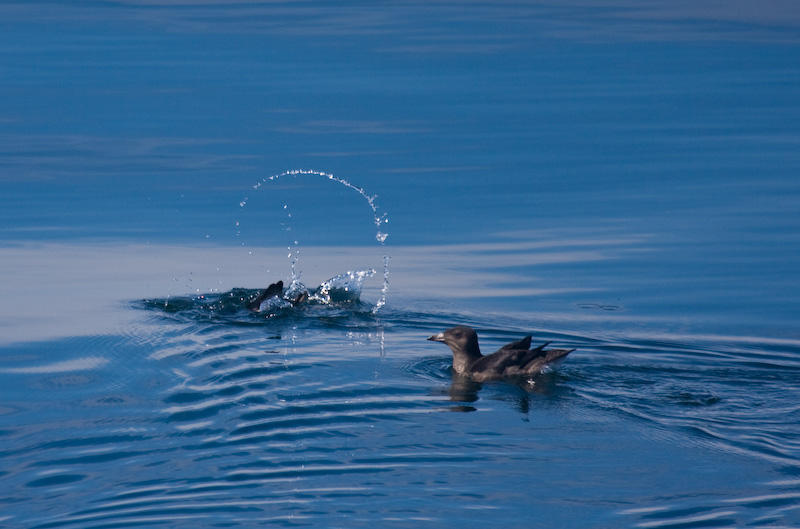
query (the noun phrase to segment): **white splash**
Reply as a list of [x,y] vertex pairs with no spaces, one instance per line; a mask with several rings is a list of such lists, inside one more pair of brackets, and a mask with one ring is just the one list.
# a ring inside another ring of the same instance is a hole
[[369,268],[368,270],[350,271],[323,282],[311,298],[324,303],[330,303],[333,301],[340,301],[357,300],[360,296],[363,282],[366,278],[371,277],[375,274],[375,270]]
[[[290,171],[264,178],[252,187],[255,191],[267,183],[285,177],[295,177],[303,175],[319,176],[338,183],[359,193],[367,202],[371,208],[376,229],[375,239],[383,247],[389,234],[383,230],[384,225],[388,224],[388,215],[380,213],[376,201],[378,195],[369,195],[362,188],[332,174],[313,170],[304,170],[300,169]],[[386,304],[389,280],[388,264],[390,259],[384,251],[383,258],[383,284],[380,298],[372,312],[375,313]],[[289,247],[289,257],[292,261],[291,265],[292,283],[297,282],[299,277],[295,270],[299,243],[295,240],[294,251]],[[246,198],[239,203],[240,207],[245,207],[250,199]],[[287,212],[288,217],[291,217],[291,213]],[[285,205],[283,209],[289,209]],[[237,228],[239,224],[237,220]]]

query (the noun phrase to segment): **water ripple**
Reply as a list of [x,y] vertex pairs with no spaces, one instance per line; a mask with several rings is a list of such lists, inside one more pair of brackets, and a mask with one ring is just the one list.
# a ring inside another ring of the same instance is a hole
[[[190,319],[149,327],[149,334],[104,356],[109,339],[94,339],[83,344],[81,357],[108,360],[86,371],[77,361],[74,372],[25,371],[14,375],[29,378],[85,374],[97,375],[80,386],[100,395],[83,401],[80,416],[65,424],[54,410],[52,423],[29,429],[7,429],[4,462],[27,455],[5,471],[4,479],[19,486],[11,503],[38,505],[43,492],[66,507],[59,512],[30,511],[24,520],[27,527],[203,526],[209,523],[248,527],[254,523],[319,525],[337,514],[361,525],[377,513],[382,521],[424,519],[427,523],[468,525],[472,517],[514,525],[510,503],[530,501],[527,493],[507,490],[506,481],[528,482],[533,474],[549,485],[537,493],[545,508],[563,507],[563,483],[543,469],[557,469],[575,482],[602,479],[596,488],[581,485],[587,504],[605,504],[627,486],[626,470],[618,467],[620,450],[651,465],[651,450],[666,451],[668,458],[707,452],[726,458],[747,458],[772,465],[787,477],[799,475],[800,438],[793,427],[800,415],[796,389],[800,384],[793,342],[758,346],[750,341],[690,339],[678,336],[637,336],[629,339],[540,330],[536,337],[579,349],[561,369],[525,383],[477,383],[452,377],[449,354],[426,343],[425,336],[450,324],[453,314],[406,312],[388,307],[378,320],[364,322],[345,314],[330,326],[317,316],[311,326],[264,323],[248,326],[233,322]],[[785,521],[800,510],[797,479],[753,484],[744,495],[724,488],[715,494],[701,493],[708,484],[661,484],[638,494],[632,508],[619,510],[614,524],[642,527],[727,527]],[[462,319],[477,326],[487,349],[520,337],[514,318],[483,319],[466,315]],[[154,378],[139,372],[160,371],[159,382],[146,391],[130,392],[126,386]],[[21,356],[15,367],[59,364]],[[70,388],[48,388],[69,395]]]

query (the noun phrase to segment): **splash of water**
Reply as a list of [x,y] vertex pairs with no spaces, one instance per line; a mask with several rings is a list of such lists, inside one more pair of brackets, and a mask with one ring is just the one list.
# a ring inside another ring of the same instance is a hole
[[[384,248],[388,233],[383,230],[384,225],[389,223],[387,213],[380,213],[376,201],[378,195],[368,195],[362,188],[332,174],[313,170],[305,170],[300,169],[288,171],[264,178],[252,187],[255,191],[269,182],[288,177],[307,176],[318,176],[340,184],[359,193],[367,202],[371,208],[376,229],[375,240]],[[384,250],[383,255],[383,282],[380,298],[372,312],[375,313],[386,304],[389,280],[388,266],[390,258]],[[291,262],[292,283],[299,282],[299,274],[295,271],[299,252],[299,243],[296,239],[293,246],[287,248]],[[240,207],[245,207],[250,199],[246,197],[239,203]],[[288,210],[288,204],[283,207],[287,212],[287,217],[291,219],[291,214]]]
[[358,271],[350,271],[330,279],[324,282],[318,287],[317,292],[311,297],[326,304],[335,301],[359,300],[362,286],[364,279],[374,276],[375,270],[369,269]]

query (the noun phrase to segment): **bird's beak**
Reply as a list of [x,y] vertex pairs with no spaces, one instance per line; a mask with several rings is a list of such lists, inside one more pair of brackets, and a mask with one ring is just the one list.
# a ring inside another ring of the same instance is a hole
[[443,342],[445,341],[444,337],[444,333],[441,332],[439,333],[431,336],[426,340],[431,341]]

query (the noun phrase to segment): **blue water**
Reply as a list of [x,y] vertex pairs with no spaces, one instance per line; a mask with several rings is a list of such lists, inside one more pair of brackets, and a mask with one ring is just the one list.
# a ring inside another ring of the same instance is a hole
[[[5,292],[0,327],[0,526],[33,528],[186,527],[796,527],[800,522],[800,10],[792,2],[704,2],[463,3],[153,2],[5,2],[0,7],[0,260]],[[475,327],[486,352],[532,332],[534,340],[576,350],[558,370],[531,380],[478,384],[452,377],[448,349],[425,338],[458,323]],[[257,314],[220,302],[293,277],[311,289],[341,273],[373,269],[359,296]]]

